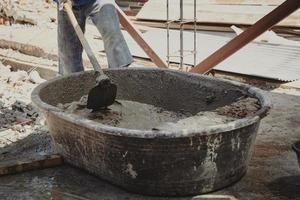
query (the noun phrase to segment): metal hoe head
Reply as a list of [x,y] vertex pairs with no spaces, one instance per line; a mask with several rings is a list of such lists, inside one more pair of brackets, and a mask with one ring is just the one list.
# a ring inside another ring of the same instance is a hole
[[115,101],[117,92],[117,86],[114,84],[108,79],[103,79],[105,80],[100,80],[96,86],[90,90],[89,95],[88,93],[87,107],[88,109],[92,109],[93,111],[97,111],[106,110],[108,106],[112,105]]

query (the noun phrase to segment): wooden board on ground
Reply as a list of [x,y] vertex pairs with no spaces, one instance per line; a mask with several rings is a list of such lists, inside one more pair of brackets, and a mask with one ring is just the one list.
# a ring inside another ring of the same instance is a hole
[[[38,129],[32,133],[25,137],[21,139],[17,139],[16,141],[9,144],[5,145],[0,148],[0,176],[11,174],[19,173],[34,170],[43,169],[58,166],[63,164],[63,160],[61,156],[57,154],[49,132],[45,131],[47,130]],[[5,136],[0,136],[0,141],[7,140]]]
[[[246,5],[235,4],[231,5],[215,4],[206,4],[201,1],[197,1],[197,23],[209,23],[228,24],[232,24],[251,25],[253,24],[267,14],[277,7],[277,5],[252,5],[244,4]],[[147,2],[138,14],[137,17],[138,20],[165,21],[167,20],[166,1],[156,0],[152,0]],[[287,18],[280,22],[277,26],[291,27],[300,27],[300,9]],[[193,4],[194,0],[184,0],[184,20],[190,21],[194,19],[194,11]],[[170,4],[170,20],[178,20],[180,15],[180,0],[172,0]]]
[[[230,25],[225,26],[224,24],[220,24],[219,27],[217,24],[211,25],[197,24],[196,27],[197,30],[215,31],[222,32],[233,32],[233,31],[230,27]],[[146,27],[145,30],[148,27],[157,28],[166,28],[166,23],[157,21],[143,21],[131,19],[135,25],[144,26],[139,29],[143,29],[143,27]],[[194,30],[194,24],[188,23],[190,24],[184,24],[183,27],[184,30]],[[171,23],[169,27],[171,29],[180,29],[180,24],[178,23]]]
[[[300,53],[300,42],[291,42],[296,45],[255,42],[253,42],[223,62],[218,65],[215,69],[228,72],[267,78],[284,81],[291,81],[300,79],[300,71],[299,67],[300,59],[299,55]],[[202,33],[197,33],[197,58],[196,63],[198,63],[204,59],[226,43],[231,40],[231,37],[227,37],[215,35],[211,35]],[[160,29],[155,29],[144,34],[144,38],[161,57],[166,59],[167,55],[167,51],[166,30]],[[184,50],[185,54],[184,59],[184,64],[194,65],[193,55],[188,51],[192,51],[194,46],[193,39],[193,32],[184,31]],[[170,33],[170,41],[179,41],[170,43],[171,55],[171,62],[179,63],[179,53],[180,45],[179,40],[180,36],[179,31],[171,30]],[[135,57],[147,58],[147,56],[138,46],[138,45],[125,34],[125,37],[131,52]]]
[[63,160],[61,156],[59,155],[51,155],[43,156],[35,155],[31,155],[31,156],[21,159],[16,159],[12,158],[11,160],[1,161],[0,164],[0,176],[19,173],[29,171],[55,167],[63,164]]
[[[203,4],[209,4],[226,5],[278,5],[282,4],[285,0],[200,0],[202,1],[197,1],[197,3],[198,5]],[[184,0],[185,2],[190,3],[194,0]],[[154,0],[150,0],[152,1]]]

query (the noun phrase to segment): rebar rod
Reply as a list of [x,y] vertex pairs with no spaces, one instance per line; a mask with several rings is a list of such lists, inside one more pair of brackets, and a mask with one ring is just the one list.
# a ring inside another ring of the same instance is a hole
[[184,49],[183,44],[183,23],[184,25],[183,20],[183,0],[180,0],[180,67],[182,70],[183,66],[183,47]]
[[169,12],[169,0],[167,0],[167,64],[169,68],[170,62],[170,26],[169,17],[170,19]]
[[197,63],[196,64],[197,60],[197,34],[196,36],[197,32],[197,5],[196,0],[194,0],[194,53],[193,51],[194,55],[194,67],[195,67]]

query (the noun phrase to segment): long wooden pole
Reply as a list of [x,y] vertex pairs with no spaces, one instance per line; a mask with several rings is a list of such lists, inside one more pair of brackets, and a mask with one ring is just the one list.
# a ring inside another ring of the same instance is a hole
[[156,65],[161,68],[168,68],[167,65],[167,63],[159,57],[156,53],[149,45],[144,39],[142,35],[134,26],[127,17],[125,13],[116,5],[115,6],[119,15],[119,19],[120,23],[123,27],[131,36],[145,52]]
[[94,70],[100,72],[101,75],[104,75],[104,73],[101,68],[99,63],[96,58],[96,57],[91,48],[88,42],[85,37],[83,32],[79,25],[77,20],[69,3],[67,2],[63,4],[64,9],[66,12],[73,27],[83,47],[86,52],[91,63],[94,68]]
[[253,40],[285,18],[295,11],[300,7],[300,0],[286,0],[285,2],[268,14],[261,19],[249,28],[226,44],[211,55],[201,62],[195,67],[190,70],[190,72],[197,73],[205,73],[207,72],[242,48]]

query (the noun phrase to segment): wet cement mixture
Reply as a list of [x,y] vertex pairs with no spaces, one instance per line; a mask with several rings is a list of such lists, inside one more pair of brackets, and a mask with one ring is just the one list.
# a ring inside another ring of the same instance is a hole
[[92,112],[92,110],[86,108],[87,96],[83,96],[80,100],[65,104],[58,104],[58,107],[66,111],[103,124],[123,128],[145,130],[163,130],[168,131],[173,130],[199,129],[200,128],[222,124],[241,118],[246,117],[247,115],[255,113],[260,107],[258,100],[250,97],[241,97],[231,104],[212,111],[202,111],[194,115],[183,111],[179,112],[169,111],[162,108],[151,105],[133,101],[121,100],[117,100],[109,109],[98,112]]

